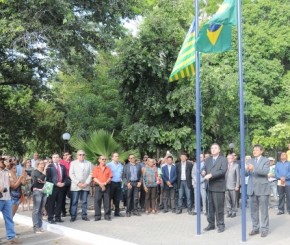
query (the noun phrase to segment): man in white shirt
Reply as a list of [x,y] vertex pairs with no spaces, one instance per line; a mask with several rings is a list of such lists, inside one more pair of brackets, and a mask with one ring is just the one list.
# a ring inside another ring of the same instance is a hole
[[192,183],[192,178],[191,174],[193,166],[191,162],[187,161],[188,156],[187,153],[181,153],[180,158],[181,161],[176,165],[177,178],[178,198],[178,208],[176,212],[176,214],[181,214],[182,212],[183,197],[186,196],[187,208],[188,214],[193,214],[192,209],[191,193]]

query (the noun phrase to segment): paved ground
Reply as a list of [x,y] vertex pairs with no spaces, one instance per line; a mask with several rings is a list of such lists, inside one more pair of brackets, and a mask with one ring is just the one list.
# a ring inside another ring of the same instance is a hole
[[[62,218],[66,221],[60,225],[51,225],[47,224],[46,228],[49,232],[35,235],[32,233],[31,212],[19,212],[15,219],[22,224],[26,224],[28,226],[16,225],[17,233],[21,233],[21,237],[25,244],[79,244],[78,240],[85,244],[129,244],[152,245],[171,245],[180,244],[184,245],[195,244],[207,245],[216,244],[232,245],[241,243],[241,218],[240,214],[234,218],[225,218],[226,229],[224,233],[217,233],[216,231],[202,232],[198,237],[196,234],[196,216],[190,216],[185,212],[180,215],[169,213],[165,214],[161,212],[155,215],[152,214],[148,215],[144,214],[140,217],[133,216],[129,218],[125,217],[121,218],[117,217],[113,217],[112,221],[110,222],[103,219],[97,222],[94,221],[94,212],[91,210],[88,217],[92,220],[88,222],[79,219],[73,223],[69,222],[69,217]],[[290,215],[287,214],[276,216],[277,210],[270,209],[270,232],[267,238],[262,238],[258,235],[251,237],[247,237],[247,244],[265,244],[290,244]],[[249,211],[247,208],[247,234],[251,229],[251,224],[249,215]],[[206,218],[203,214],[201,220],[203,229],[207,225]],[[4,236],[3,220],[1,223],[0,237]],[[55,233],[54,236],[51,232]]]
[[[30,226],[16,223],[15,226],[16,231],[19,235],[20,240],[21,240],[23,245],[54,245],[58,244],[65,245],[80,245],[79,241],[78,241],[71,239],[64,235],[59,235],[51,232],[47,232],[40,234],[34,234]],[[0,218],[0,237],[1,239],[0,244],[6,244],[7,242],[5,235],[5,226],[3,221],[4,220]]]

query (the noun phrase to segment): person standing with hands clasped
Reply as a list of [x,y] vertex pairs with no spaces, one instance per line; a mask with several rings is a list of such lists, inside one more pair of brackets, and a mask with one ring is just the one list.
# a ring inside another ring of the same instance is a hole
[[69,171],[69,176],[71,180],[71,217],[70,222],[75,222],[77,217],[78,201],[80,197],[82,204],[82,213],[81,211],[82,220],[89,221],[89,219],[87,216],[87,202],[90,189],[90,185],[92,178],[92,165],[90,161],[85,160],[85,152],[82,150],[77,150],[77,159],[71,163]]
[[151,210],[154,215],[157,211],[156,207],[157,200],[157,188],[156,190],[158,179],[158,174],[156,166],[154,166],[154,162],[153,159],[149,158],[147,159],[147,163],[145,166],[142,170],[143,174],[143,184],[146,195],[145,200],[146,214],[149,214]]
[[137,209],[138,203],[139,194],[142,181],[143,181],[142,176],[142,170],[141,165],[136,163],[135,160],[135,156],[132,154],[128,157],[129,163],[124,166],[123,177],[122,176],[124,186],[127,190],[127,198],[126,217],[130,217],[132,212],[132,214],[137,216],[141,216]]
[[97,165],[99,166],[94,167],[93,174],[93,182],[94,180],[96,186],[95,189],[94,205],[95,211],[95,221],[97,221],[101,220],[101,211],[102,201],[103,199],[104,212],[104,216],[106,221],[111,221],[111,217],[110,202],[110,187],[112,176],[113,178],[112,172],[110,168],[106,166],[106,159],[102,154],[98,159],[99,164]]
[[[46,176],[48,182],[52,182],[54,184],[53,187],[52,195],[48,196],[47,200],[48,208],[48,223],[53,224],[57,223],[56,222],[60,223],[64,222],[61,218],[61,211],[62,203],[64,196],[64,188],[66,181],[67,176],[66,175],[66,171],[64,167],[65,166],[60,165],[60,158],[58,154],[53,154],[52,158],[53,162],[47,167]],[[54,218],[55,215],[55,220]]]
[[216,222],[218,229],[218,233],[222,233],[225,229],[224,218],[224,207],[225,199],[226,183],[225,176],[228,168],[227,159],[223,156],[220,155],[220,146],[217,144],[213,144],[211,147],[211,152],[212,156],[205,160],[204,168],[201,173],[204,178],[206,182],[207,198],[207,216],[208,226],[203,230],[207,231],[215,229],[215,219],[216,217]]
[[[250,198],[250,210],[252,222],[252,231],[248,234],[251,236],[258,234],[261,228],[261,237],[267,237],[269,230],[269,220],[268,209],[270,190],[270,186],[268,180],[268,175],[270,168],[270,164],[268,158],[262,156],[263,151],[263,147],[260,145],[254,145],[253,150],[253,157],[245,167],[246,173],[249,176],[247,192]],[[259,217],[259,211],[260,213],[260,220]]]

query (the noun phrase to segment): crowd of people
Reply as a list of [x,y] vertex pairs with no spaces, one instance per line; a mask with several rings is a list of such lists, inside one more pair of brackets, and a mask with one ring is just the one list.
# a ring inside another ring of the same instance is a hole
[[[224,217],[233,218],[237,216],[241,185],[240,163],[235,153],[230,153],[226,157],[221,155],[219,144],[212,144],[209,154],[200,154],[200,169],[194,161],[189,160],[187,153],[181,153],[178,161],[174,161],[172,154],[168,151],[163,159],[156,160],[145,155],[142,160],[138,161],[133,154],[129,155],[126,163],[121,163],[117,152],[113,153],[109,162],[104,155],[99,156],[96,165],[85,159],[85,153],[82,149],[77,151],[75,161],[69,152],[65,152],[61,159],[58,154],[53,154],[51,158],[41,160],[36,152],[31,159],[27,159],[21,165],[15,157],[2,156],[0,163],[0,209],[4,217],[7,238],[13,245],[20,242],[15,236],[13,217],[22,202],[22,210],[26,207],[30,211],[32,199],[32,215],[33,229],[35,233],[43,233],[43,215],[47,215],[47,222],[52,224],[65,222],[62,218],[70,214],[70,222],[77,222],[78,202],[81,201],[81,220],[90,221],[87,213],[89,195],[94,196],[94,221],[102,220],[102,206],[104,210],[104,220],[112,221],[112,216],[121,217],[141,216],[141,213],[155,215],[159,212],[181,214],[185,209],[189,215],[197,215],[197,198],[199,194],[201,200],[200,211],[207,216],[208,226],[203,229],[207,231],[216,229],[220,233],[225,231],[225,221]],[[290,144],[289,151],[281,153],[279,161],[275,164],[275,159],[262,156],[264,148],[260,145],[254,145],[253,150],[253,157],[245,156],[246,187],[252,222],[252,229],[248,235],[252,236],[261,233],[261,237],[267,237],[269,230],[269,221],[268,208],[278,208],[277,216],[285,213],[285,202],[287,211],[290,215]],[[44,190],[49,183],[53,186],[51,193],[47,194]],[[126,206],[124,214],[120,208],[120,201]],[[197,189],[197,176],[200,176],[200,189]],[[67,198],[71,199],[69,207],[65,207]],[[273,206],[269,197],[272,192],[274,202]]]

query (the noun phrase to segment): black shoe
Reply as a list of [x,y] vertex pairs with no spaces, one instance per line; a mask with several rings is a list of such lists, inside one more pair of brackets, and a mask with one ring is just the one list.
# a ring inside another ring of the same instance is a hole
[[280,210],[277,214],[277,215],[281,215],[285,213],[281,211]]
[[204,227],[204,231],[208,231],[216,229],[214,228],[216,227],[212,225],[208,225],[205,229]]
[[260,233],[259,232],[258,230],[252,230],[249,234],[249,236],[253,236]]
[[167,213],[168,211],[169,210],[165,209],[164,208],[163,213]]
[[120,213],[118,213],[113,215],[116,217],[124,217],[124,215]]
[[182,212],[182,210],[180,209],[176,211],[176,214],[181,214]]
[[138,212],[133,212],[133,215],[137,216],[141,216],[142,215]]
[[226,217],[228,218],[231,217],[231,213],[227,213]]
[[63,212],[62,217],[66,217],[66,213],[64,213]]
[[232,213],[231,215],[231,219],[232,218],[236,217],[236,213]]
[[55,222],[59,223],[63,223],[65,221],[63,220],[59,218],[60,219],[55,219]]
[[95,218],[95,221],[100,221],[102,219],[100,218]]
[[225,228],[218,228],[217,232],[220,233],[224,232],[225,230]]
[[57,223],[53,220],[49,220],[48,223],[51,224],[55,224]]
[[269,234],[267,232],[261,232],[261,237],[265,237]]
[[76,220],[76,218],[72,218],[71,217],[70,222],[75,222]]
[[193,211],[188,211],[188,214],[191,215],[197,215],[197,213]]
[[90,221],[91,220],[87,217],[83,217],[82,220],[86,221]]
[[131,213],[129,211],[127,214],[126,212],[126,217],[130,217],[131,215]]
[[172,213],[176,213],[176,210],[174,209],[173,208]]
[[108,221],[111,221],[111,217],[105,217],[104,219]]

